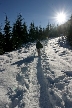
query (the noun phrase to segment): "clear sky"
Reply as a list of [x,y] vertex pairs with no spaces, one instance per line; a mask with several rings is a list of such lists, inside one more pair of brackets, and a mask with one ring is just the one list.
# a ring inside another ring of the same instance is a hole
[[63,11],[66,15],[67,17],[65,18],[69,19],[72,13],[72,0],[0,0],[0,25],[1,23],[4,24],[5,17],[5,13],[7,14],[8,18],[12,25],[14,21],[15,23],[15,21],[17,17],[18,13],[21,13],[23,18],[25,19],[25,23],[26,21],[28,26],[33,20],[35,24],[35,26],[37,26],[42,25],[40,26],[45,27],[46,27],[48,23],[48,22],[52,24],[57,24],[57,23],[54,17],[55,17],[57,13]]

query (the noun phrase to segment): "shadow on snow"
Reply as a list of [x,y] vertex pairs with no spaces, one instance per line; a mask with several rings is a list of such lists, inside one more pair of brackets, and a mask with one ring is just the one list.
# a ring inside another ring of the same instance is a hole
[[34,60],[34,56],[28,56],[28,57],[22,60],[16,62],[10,65],[16,65],[16,63],[18,67],[19,66],[23,64],[24,63],[30,63]]
[[37,78],[40,85],[40,97],[39,101],[40,105],[41,108],[52,108],[52,107],[49,100],[48,91],[48,85],[45,78],[44,77],[44,76],[41,65],[41,58],[38,58],[37,69]]

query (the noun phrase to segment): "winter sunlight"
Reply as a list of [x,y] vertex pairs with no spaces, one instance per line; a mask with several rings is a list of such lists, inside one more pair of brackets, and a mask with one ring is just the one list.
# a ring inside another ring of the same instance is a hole
[[55,17],[57,22],[60,24],[64,23],[66,20],[66,14],[63,12],[59,12],[61,13],[57,13],[56,17]]

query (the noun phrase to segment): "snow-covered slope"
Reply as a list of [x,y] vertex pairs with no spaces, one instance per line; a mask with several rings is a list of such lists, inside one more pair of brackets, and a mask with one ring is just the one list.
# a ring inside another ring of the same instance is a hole
[[42,42],[44,46],[42,50],[41,51],[41,57],[38,57],[37,55],[35,43],[30,43],[27,45],[23,47],[18,50],[7,53],[3,55],[0,55],[0,108],[72,108],[72,50],[67,48],[69,47],[68,45],[61,42],[59,44],[58,38],[53,38],[55,39],[50,39]]

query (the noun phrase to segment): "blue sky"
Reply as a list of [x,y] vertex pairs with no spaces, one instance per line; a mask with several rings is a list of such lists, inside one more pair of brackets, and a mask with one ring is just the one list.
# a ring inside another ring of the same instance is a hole
[[69,19],[72,13],[72,0],[0,0],[0,25],[1,23],[4,24],[5,17],[5,13],[7,14],[8,18],[12,25],[14,21],[15,22],[16,19],[18,14],[21,13],[23,18],[25,19],[25,22],[27,22],[27,25],[31,25],[30,24],[33,20],[36,26],[42,25],[40,26],[45,27],[46,27],[48,23],[48,22],[52,24],[57,24],[56,20],[54,18],[58,12],[62,11],[66,13],[67,17],[67,21]]

